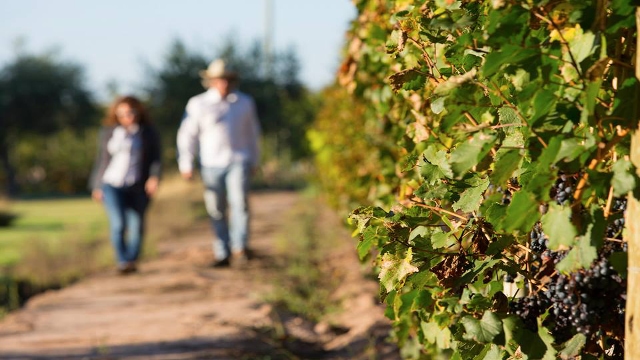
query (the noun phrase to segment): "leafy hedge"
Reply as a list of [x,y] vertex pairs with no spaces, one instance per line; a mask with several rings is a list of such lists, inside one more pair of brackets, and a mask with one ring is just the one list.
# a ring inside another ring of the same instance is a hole
[[88,192],[88,181],[93,165],[97,145],[97,131],[95,127],[77,132],[69,129],[62,130],[46,135],[34,135],[24,136],[16,141],[13,154],[17,180],[21,185],[22,194],[75,194]]
[[629,157],[630,135],[637,123],[638,81],[634,76],[635,36],[635,8],[623,0],[538,1],[358,0],[359,17],[353,22],[339,75],[340,89],[332,90],[311,134],[321,178],[339,204],[360,203],[351,215],[360,236],[358,251],[363,260],[374,255],[388,316],[395,322],[395,334],[406,358],[429,358],[438,354],[452,359],[563,358],[623,358],[627,249],[623,228],[627,194],[637,189],[638,177]]

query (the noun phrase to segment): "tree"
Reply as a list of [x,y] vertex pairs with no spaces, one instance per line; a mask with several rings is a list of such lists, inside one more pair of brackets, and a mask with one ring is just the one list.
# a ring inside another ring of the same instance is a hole
[[65,128],[81,129],[94,124],[98,113],[90,92],[85,86],[83,69],[74,63],[62,61],[51,54],[35,55],[21,54],[0,70],[0,161],[6,180],[5,192],[10,195],[15,195],[18,190],[12,158],[12,148],[20,137],[27,134],[47,134]]
[[150,114],[153,120],[164,133],[172,133],[176,130],[183,115],[186,103],[191,96],[203,91],[199,74],[198,72],[207,66],[207,62],[202,55],[189,51],[182,41],[176,39],[169,47],[162,66],[160,70],[149,69],[151,81],[147,88],[149,96]]

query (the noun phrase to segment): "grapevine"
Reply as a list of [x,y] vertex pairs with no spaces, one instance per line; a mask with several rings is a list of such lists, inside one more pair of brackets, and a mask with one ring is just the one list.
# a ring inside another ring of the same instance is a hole
[[[635,8],[626,2],[597,0],[521,1],[483,1],[355,0],[359,15],[352,25],[336,88],[329,90],[333,97],[309,134],[315,145],[320,180],[335,193],[343,206],[359,205],[349,217],[359,238],[357,250],[363,261],[370,261],[376,266],[388,317],[394,322],[394,335],[406,358],[506,359],[601,358],[620,359],[624,356],[627,248],[625,214],[628,198],[640,183],[630,159],[630,134],[636,127],[636,108],[624,105],[634,101],[638,83],[633,72],[635,48]],[[334,127],[355,130],[343,134]]]

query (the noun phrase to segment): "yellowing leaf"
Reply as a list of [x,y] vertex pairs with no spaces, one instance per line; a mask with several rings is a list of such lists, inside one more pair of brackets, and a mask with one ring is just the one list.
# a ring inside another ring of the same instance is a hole
[[572,41],[577,37],[581,36],[583,34],[583,30],[579,24],[577,24],[573,27],[567,27],[563,28],[560,32],[556,29],[552,30],[550,33],[550,41],[562,41],[563,39],[568,42]]
[[411,264],[412,256],[412,250],[408,249],[405,257],[403,258],[398,257],[397,254],[385,253],[382,257],[380,265],[381,269],[378,277],[381,283],[388,292],[394,290],[397,284],[403,282],[408,275],[420,271],[417,267]]

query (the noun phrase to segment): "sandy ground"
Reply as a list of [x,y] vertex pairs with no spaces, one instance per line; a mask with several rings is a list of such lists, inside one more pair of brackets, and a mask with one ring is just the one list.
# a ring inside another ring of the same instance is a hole
[[[341,269],[341,284],[335,294],[344,310],[317,324],[273,308],[263,298],[274,286],[269,277],[277,268],[273,266],[277,253],[275,238],[286,233],[287,217],[273,215],[283,213],[299,204],[302,198],[295,192],[255,192],[251,198],[252,220],[252,248],[256,255],[245,268],[212,269],[208,266],[213,259],[210,230],[206,221],[194,225],[191,231],[175,239],[164,241],[159,245],[159,255],[152,260],[142,262],[139,273],[123,276],[110,272],[94,275],[63,289],[44,293],[29,300],[25,307],[6,316],[0,323],[0,359],[296,359],[399,359],[396,349],[385,340],[389,331],[389,322],[383,315],[383,307],[377,303],[378,284],[364,276],[354,251],[354,241],[347,236],[344,247],[336,250],[335,267]],[[342,226],[329,213],[326,226]]]

